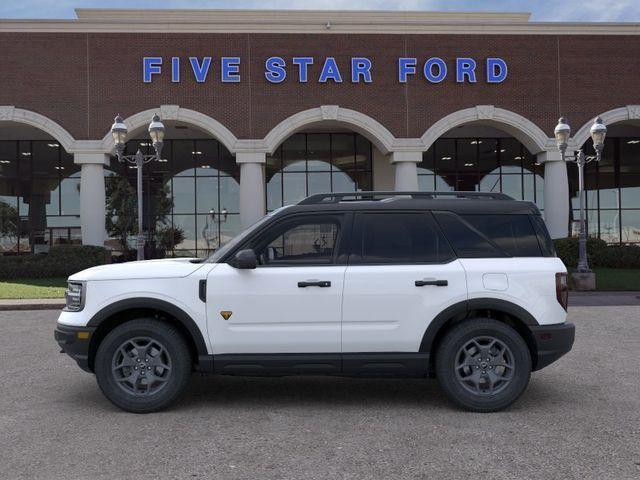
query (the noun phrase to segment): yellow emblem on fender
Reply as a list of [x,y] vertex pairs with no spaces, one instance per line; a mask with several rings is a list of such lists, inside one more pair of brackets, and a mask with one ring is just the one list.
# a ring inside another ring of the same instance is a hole
[[231,316],[232,315],[232,311],[221,311],[220,313],[224,320],[228,320]]

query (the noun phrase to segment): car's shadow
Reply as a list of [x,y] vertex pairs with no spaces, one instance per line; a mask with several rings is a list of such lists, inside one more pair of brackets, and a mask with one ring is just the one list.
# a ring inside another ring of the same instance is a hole
[[[207,408],[224,409],[265,409],[345,407],[356,406],[360,408],[416,408],[456,410],[455,406],[447,400],[435,379],[392,378],[353,378],[322,376],[257,377],[203,376],[194,374],[184,394],[172,410],[186,410]],[[543,408],[568,400],[564,390],[552,382],[533,378],[523,395],[508,411],[516,411]],[[77,388],[68,388],[65,403],[84,408],[94,408],[119,411],[103,397],[95,382],[90,389],[83,381]]]

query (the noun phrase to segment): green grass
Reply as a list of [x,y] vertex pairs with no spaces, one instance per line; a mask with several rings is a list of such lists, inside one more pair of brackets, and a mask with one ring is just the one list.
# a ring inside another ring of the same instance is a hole
[[602,291],[640,291],[640,269],[624,269],[602,268],[595,268],[594,270],[596,274],[596,289]]
[[5,281],[0,281],[0,299],[29,299],[52,298],[64,298],[64,294],[67,284],[67,278],[37,278],[35,279],[20,279]]
[[[0,281],[0,299],[28,299],[51,298],[64,298],[64,294],[67,284],[67,278],[54,278],[20,279],[8,281]],[[640,291],[640,269],[625,269],[595,268],[596,276],[597,290],[604,291]]]

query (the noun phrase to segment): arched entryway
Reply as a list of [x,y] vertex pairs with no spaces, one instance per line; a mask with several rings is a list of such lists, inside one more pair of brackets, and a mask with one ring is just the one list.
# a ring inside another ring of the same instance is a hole
[[265,165],[265,190],[267,211],[286,205],[296,203],[306,196],[322,192],[343,192],[369,190],[374,189],[374,160],[390,152],[395,138],[386,128],[372,118],[359,112],[335,106],[323,106],[295,114],[281,122],[265,137],[264,142],[268,152]]
[[[143,166],[143,221],[147,242],[146,258],[168,256],[205,256],[233,237],[240,229],[239,201],[240,167],[225,144],[200,127],[179,120],[163,119],[166,129],[165,141],[160,160],[153,160]],[[105,170],[105,181],[107,216],[108,246],[116,252],[132,251],[135,247],[136,202],[135,197],[136,167],[128,163],[119,162],[113,155],[109,168]],[[135,154],[139,147],[144,154],[152,154],[153,148],[146,132],[147,123],[130,131],[125,154]]]
[[566,237],[568,232],[568,193],[566,164],[562,162],[553,139],[549,137],[535,124],[519,114],[489,105],[481,105],[451,113],[431,126],[421,138],[427,150],[418,166],[419,184],[422,190],[500,191],[518,200],[528,200],[536,203],[543,212],[549,230],[553,238]]
[[423,160],[418,166],[419,188],[425,191],[470,191],[506,193],[514,199],[531,201],[537,204],[540,209],[544,210],[543,184],[544,180],[544,168],[537,160],[537,156],[533,154],[517,139],[500,129],[486,126],[468,124],[451,129],[435,141],[423,156]]
[[0,107],[0,254],[8,255],[46,252],[54,245],[81,244],[80,215],[80,167],[74,164],[73,157],[68,151],[75,142],[70,134],[58,124],[37,113],[11,107]]

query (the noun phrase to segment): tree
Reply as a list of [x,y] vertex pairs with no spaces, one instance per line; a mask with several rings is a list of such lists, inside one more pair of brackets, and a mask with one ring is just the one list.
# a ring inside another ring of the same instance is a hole
[[0,236],[5,237],[12,237],[18,235],[18,212],[16,208],[5,202],[0,201]]
[[[113,176],[106,179],[106,227],[109,234],[117,239],[124,253],[130,250],[128,238],[138,233],[137,222],[137,192],[124,176]],[[153,208],[144,215],[151,220],[151,227],[154,231],[149,236],[151,243],[155,241],[155,231],[156,225],[161,224],[165,225],[173,207],[173,201],[167,185],[162,185],[154,197]],[[167,230],[171,226],[165,226],[160,229],[162,238],[161,245],[163,249],[168,250],[174,247],[168,245],[166,240]],[[179,238],[183,232],[179,229],[175,229],[180,233],[173,238]]]

